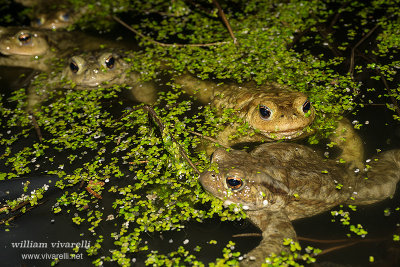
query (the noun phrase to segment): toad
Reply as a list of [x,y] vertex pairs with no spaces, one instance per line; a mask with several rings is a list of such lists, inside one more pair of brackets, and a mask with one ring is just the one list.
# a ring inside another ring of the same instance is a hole
[[[130,65],[123,58],[124,52],[118,52],[110,50],[96,50],[73,56],[68,60],[63,70],[50,79],[45,86],[31,86],[28,90],[28,110],[30,110],[46,96],[46,91],[56,88],[71,88],[77,90],[92,90],[100,87],[105,88],[109,88],[115,85],[127,86],[131,91],[134,100],[148,104],[152,104],[156,99],[156,91],[153,83],[140,81],[140,74],[130,70]],[[126,53],[126,57],[130,56]]]
[[87,6],[83,6],[77,10],[73,8],[69,2],[64,0],[60,0],[54,1],[42,1],[38,3],[33,7],[33,11],[31,15],[31,26],[44,29],[51,29],[53,30],[64,29],[72,25],[87,12],[88,9]]
[[[266,142],[277,140],[296,140],[301,139],[313,133],[313,131],[310,127],[314,120],[315,116],[315,110],[307,96],[304,93],[292,90],[280,84],[274,83],[267,83],[259,87],[249,83],[241,85],[235,84],[219,84],[209,81],[201,80],[187,74],[185,74],[176,78],[176,83],[181,86],[184,91],[191,95],[195,95],[200,102],[204,104],[209,103],[216,108],[217,112],[221,113],[226,109],[234,109],[237,115],[255,131],[254,133],[238,136],[237,137],[238,129],[243,123],[231,123],[218,133],[216,137],[217,142],[228,147],[241,143]],[[331,134],[331,141],[336,143],[342,150],[340,157],[354,168],[360,168],[364,159],[364,151],[362,141],[355,131],[350,122],[346,119],[342,119],[338,124],[335,134]],[[205,149],[209,156],[216,148],[208,144]]]
[[57,30],[66,28],[76,22],[88,10],[87,6],[83,6],[77,10],[72,7],[70,1],[66,0],[14,0],[24,6],[31,7],[29,16],[31,19],[31,26],[37,28]]
[[103,46],[125,47],[119,43],[92,36],[79,32],[67,32],[46,30],[36,29],[28,27],[2,27],[0,30],[0,54],[3,54],[0,58],[0,65],[7,66],[23,67],[30,68],[42,71],[50,71],[52,67],[51,60],[67,57],[78,50],[87,51],[98,49]]
[[56,55],[50,47],[49,42],[42,31],[33,31],[29,28],[11,27],[7,28],[2,28],[2,34],[0,37],[0,53],[3,55],[0,58],[0,65],[7,66],[12,66],[32,68],[42,70],[47,70],[47,65],[43,62]]
[[68,10],[60,9],[62,10],[53,10],[45,12],[41,9],[34,13],[36,13],[35,17],[31,20],[31,26],[33,27],[45,29],[51,29],[53,30],[66,28],[74,23],[78,18],[78,17],[75,13]]
[[228,205],[234,203],[240,205],[254,224],[261,229],[263,238],[260,244],[249,253],[243,262],[243,266],[260,266],[264,259],[273,253],[278,255],[285,250],[283,243],[284,238],[289,238],[296,241],[296,233],[291,223],[294,220],[315,215],[328,210],[337,205],[344,203],[364,205],[374,203],[390,197],[395,193],[396,185],[400,178],[400,150],[390,150],[379,155],[370,163],[371,168],[365,173],[357,173],[352,171],[343,164],[338,164],[334,161],[324,159],[308,147],[292,143],[267,143],[259,146],[250,153],[233,150],[229,152],[221,148],[217,149],[212,156],[212,164],[216,164],[217,170],[204,171],[199,179],[204,189]]
[[260,133],[250,136],[243,136],[230,140],[229,136],[233,134],[238,126],[237,124],[232,127],[226,127],[224,131],[217,136],[217,140],[223,144],[229,146],[236,143],[253,142],[258,142],[264,140],[291,139],[298,139],[309,135],[312,131],[307,131],[307,127],[311,125],[315,116],[315,111],[311,103],[306,95],[300,92],[293,91],[276,83],[269,83],[259,87],[249,84],[240,85],[232,84],[223,84],[219,85],[212,82],[199,80],[189,75],[184,75],[176,78],[176,83],[182,86],[183,89],[190,94],[195,94],[202,103],[211,103],[220,113],[224,109],[234,109],[238,111],[237,115]]

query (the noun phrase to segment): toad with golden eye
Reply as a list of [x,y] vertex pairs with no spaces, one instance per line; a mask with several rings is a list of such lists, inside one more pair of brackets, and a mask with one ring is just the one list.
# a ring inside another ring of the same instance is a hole
[[[375,203],[392,196],[395,192],[397,183],[400,179],[400,149],[383,152],[371,161],[370,168],[366,173],[356,173],[343,164],[339,164],[332,160],[327,160],[308,147],[292,143],[267,143],[259,146],[250,153],[234,150],[228,152],[221,148],[217,149],[212,156],[212,163],[217,170],[204,171],[200,176],[199,180],[205,190],[223,201],[225,205],[236,204],[241,206],[249,218],[262,232],[263,239],[259,245],[250,252],[242,263],[243,266],[261,266],[265,259],[273,253],[278,255],[283,251],[288,249],[283,246],[283,239],[289,238],[296,242],[296,233],[291,223],[294,220],[315,215],[328,210],[339,204],[345,203],[362,205]],[[339,191],[337,184],[343,185]]]
[[114,85],[123,85],[125,84],[131,88],[131,92],[135,100],[148,104],[152,104],[156,98],[156,92],[153,83],[140,81],[140,73],[130,71],[130,66],[122,57],[123,52],[102,51],[93,51],[76,55],[70,58],[69,62],[63,72],[63,77],[74,84],[74,89],[93,89],[100,86],[104,88],[110,87]]
[[[258,87],[250,83],[241,85],[235,84],[219,84],[209,81],[200,80],[189,75],[183,75],[176,78],[176,83],[182,86],[183,90],[197,97],[202,103],[209,103],[216,108],[218,113],[222,113],[226,109],[234,109],[239,117],[253,129],[257,131],[251,135],[234,136],[236,138],[229,138],[236,133],[241,124],[239,123],[232,123],[222,131],[218,133],[217,141],[223,145],[230,146],[241,143],[268,141],[283,139],[297,140],[313,133],[309,128],[315,117],[315,110],[308,98],[304,93],[291,90],[281,85],[274,83],[268,83]],[[215,149],[211,147],[207,147],[208,155]]]
[[80,54],[71,57],[63,71],[63,77],[69,80],[74,84],[74,88],[77,89],[94,88],[100,85],[106,85],[106,83],[113,84],[115,83],[120,84],[126,79],[126,71],[129,67],[127,63],[116,53],[105,51],[91,51],[93,52]]
[[47,53],[49,49],[49,45],[46,38],[41,31],[33,31],[29,28],[9,27],[7,28],[3,27],[2,30],[2,34],[0,38],[0,52],[4,55],[9,55],[32,56],[41,56]]
[[[217,134],[216,139],[218,143],[229,147],[243,143],[247,144],[260,142],[282,140],[296,140],[304,138],[308,136],[315,131],[310,127],[314,120],[315,116],[315,110],[307,95],[303,93],[291,89],[283,85],[270,82],[258,87],[251,83],[241,85],[237,84],[220,84],[210,81],[201,80],[186,74],[177,77],[175,81],[187,93],[196,96],[198,100],[204,104],[209,103],[216,108],[217,112],[221,114],[225,109],[234,109],[238,117],[242,119],[243,123],[235,122],[228,125],[221,131]],[[331,135],[331,141],[336,143],[342,151],[340,158],[347,162],[354,168],[361,168],[364,157],[364,151],[362,141],[350,123],[347,119],[342,119],[338,124],[335,134]],[[251,134],[242,135],[238,135],[238,129],[246,122],[255,132]],[[206,152],[210,155],[216,148],[211,144],[207,144],[205,148]]]
[[265,140],[294,139],[302,138],[310,134],[312,131],[307,131],[307,127],[311,125],[315,116],[315,110],[308,98],[304,93],[290,90],[282,85],[274,83],[269,83],[259,87],[249,84],[240,85],[234,84],[223,84],[219,85],[209,81],[203,81],[195,78],[189,75],[182,75],[175,80],[185,91],[191,94],[195,94],[202,103],[211,103],[220,112],[225,109],[233,109],[237,110],[237,114],[254,129],[260,132],[252,136],[242,136],[229,141],[229,136],[236,131],[236,127],[227,127],[224,132],[220,133],[217,138],[222,143],[229,146],[233,144],[245,142],[255,142]]

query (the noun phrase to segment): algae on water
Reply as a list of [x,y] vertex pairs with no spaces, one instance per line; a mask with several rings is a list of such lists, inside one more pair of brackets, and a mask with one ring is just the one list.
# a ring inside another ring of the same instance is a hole
[[[209,160],[205,154],[196,150],[203,140],[189,131],[211,137],[233,118],[228,111],[219,117],[210,105],[202,106],[191,97],[186,96],[170,78],[187,71],[202,79],[211,79],[217,82],[232,81],[239,83],[253,81],[259,85],[269,81],[277,82],[308,94],[316,110],[316,120],[312,127],[319,131],[307,141],[313,145],[329,134],[342,116],[355,115],[364,108],[375,104],[380,109],[389,108],[392,117],[387,124],[399,123],[400,115],[398,104],[400,93],[398,70],[400,65],[399,50],[400,1],[231,1],[156,1],[94,0],[84,1],[69,0],[59,2],[77,12],[83,11],[82,16],[70,29],[98,32],[135,40],[140,48],[128,52],[132,71],[140,72],[144,80],[156,81],[160,88],[159,97],[153,108],[166,130],[162,131],[145,109],[139,108],[123,98],[127,90],[120,85],[88,91],[60,90],[51,91],[44,106],[33,114],[26,113],[26,94],[24,88],[6,93],[2,87],[0,110],[2,118],[0,136],[2,173],[0,179],[5,180],[38,173],[57,174],[62,178],[56,185],[65,191],[55,204],[52,211],[60,216],[67,216],[84,231],[94,236],[95,242],[86,252],[97,266],[112,260],[123,266],[132,265],[137,252],[146,251],[148,255],[147,264],[165,265],[182,264],[204,265],[196,259],[201,250],[192,252],[180,247],[166,255],[151,250],[142,238],[148,233],[182,230],[188,221],[201,221],[218,216],[222,221],[246,218],[242,209],[224,208],[220,201],[206,194],[197,181],[198,174],[180,155],[176,140],[200,172],[209,167]],[[8,25],[26,23],[30,9],[5,0],[0,12],[7,15],[0,18],[1,24]],[[215,264],[236,265],[239,254],[229,242],[223,252],[223,258],[217,259]],[[107,220],[115,220],[115,231],[105,236],[97,232]],[[313,262],[314,258],[303,250],[303,261],[298,257],[288,257],[286,263],[294,265],[298,262]],[[46,194],[42,188],[31,195],[30,203],[35,206]],[[46,86],[49,74],[41,73],[33,81],[38,87]],[[26,200],[13,200],[5,205],[4,214]],[[111,215],[102,211],[105,194],[113,209]],[[105,239],[113,239],[112,248],[102,249]],[[16,143],[23,140],[29,145],[17,150]],[[126,22],[136,33],[123,27],[118,20]],[[219,4],[226,18],[225,23],[215,2]],[[54,61],[54,72],[60,71],[59,62]],[[270,261],[281,264],[282,257]],[[361,127],[363,123],[355,122],[355,127]],[[43,139],[38,139],[38,128]],[[19,9],[11,11],[16,5]]]

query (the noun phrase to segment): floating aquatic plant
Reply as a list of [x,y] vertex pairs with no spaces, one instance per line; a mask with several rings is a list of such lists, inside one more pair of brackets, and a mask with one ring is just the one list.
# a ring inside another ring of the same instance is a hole
[[[94,259],[93,264],[100,266],[106,262],[116,262],[124,267],[133,264],[137,253],[147,252],[147,264],[190,264],[202,266],[193,253],[180,246],[166,255],[150,250],[143,238],[149,233],[182,230],[188,221],[203,221],[216,216],[223,220],[239,220],[247,217],[239,207],[223,207],[222,202],[206,194],[197,181],[198,172],[209,168],[209,161],[205,154],[197,149],[203,141],[203,137],[213,137],[227,124],[237,121],[233,110],[224,110],[222,114],[217,114],[210,105],[200,106],[194,98],[186,96],[173,81],[162,82],[186,71],[202,79],[242,83],[252,81],[259,85],[269,81],[274,81],[308,94],[317,112],[316,121],[312,127],[319,130],[307,140],[313,145],[330,134],[339,119],[368,105],[381,104],[393,112],[393,122],[400,119],[398,103],[400,99],[398,77],[399,59],[399,1],[286,1],[221,1],[218,8],[213,1],[128,1],[90,0],[85,2],[69,0],[74,10],[86,11],[76,24],[70,27],[77,29],[98,29],[109,32],[122,28],[121,23],[126,23],[141,47],[136,51],[125,51],[125,60],[131,64],[131,70],[141,73],[143,80],[152,80],[161,85],[158,99],[151,110],[142,105],[134,105],[122,97],[128,90],[123,85],[87,90],[60,90],[47,82],[63,69],[64,59],[52,60],[53,72],[37,74],[32,83],[35,87],[48,89],[47,101],[31,115],[26,110],[26,89],[15,90],[7,96],[0,95],[1,130],[0,145],[5,148],[0,157],[5,166],[0,178],[4,180],[34,173],[56,174],[62,179],[55,184],[64,192],[53,206],[53,212],[59,216],[67,216],[82,229],[94,236],[95,242],[85,252]],[[300,254],[299,244],[285,241],[294,253],[266,259],[269,265],[285,264],[295,266],[299,262],[315,262],[314,253],[320,252],[308,247],[308,253]],[[363,236],[367,233],[361,224],[350,224],[350,213],[341,209],[331,213],[355,234]],[[234,244],[229,242],[222,252],[223,257],[211,265],[237,265],[240,254],[233,249]],[[21,208],[23,212],[39,204],[41,199],[46,196],[45,190],[38,189]],[[364,88],[360,77],[366,73],[372,79],[383,82],[381,87]],[[106,222],[113,222],[116,230],[106,237],[97,230]],[[3,213],[20,205],[26,199],[7,202]],[[102,249],[105,239],[113,239],[113,247],[109,252]],[[22,140],[31,140],[28,145],[19,150],[11,146]],[[246,124],[242,124],[237,134],[254,134]],[[18,20],[9,15],[0,19],[8,24]],[[107,199],[112,204],[110,213],[102,211]],[[356,123],[355,127],[362,128],[364,123]],[[399,241],[398,235],[393,235],[393,240]],[[11,6],[8,2],[1,9]]]

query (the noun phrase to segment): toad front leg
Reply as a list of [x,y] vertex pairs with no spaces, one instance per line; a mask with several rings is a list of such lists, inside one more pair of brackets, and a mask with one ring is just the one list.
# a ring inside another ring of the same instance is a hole
[[261,266],[261,264],[265,262],[265,258],[273,254],[279,255],[284,251],[288,251],[288,249],[283,245],[284,239],[289,238],[296,242],[297,240],[296,233],[291,222],[285,212],[279,211],[251,211],[247,212],[252,222],[258,226],[263,231],[262,235],[263,239],[258,246],[248,253],[246,258],[241,262],[240,266]]
[[156,101],[157,97],[157,92],[154,83],[149,81],[145,82],[140,81],[140,75],[135,73],[132,73],[129,77],[129,82],[128,82],[131,88],[131,93],[134,99],[135,100],[142,103],[148,104],[152,104]]
[[353,126],[348,119],[344,118],[338,122],[338,126],[334,133],[330,137],[331,141],[337,143],[337,146],[342,149],[342,154],[341,152],[340,158],[344,160],[349,163],[352,169],[363,169],[364,153],[364,146],[361,138],[355,130]]

